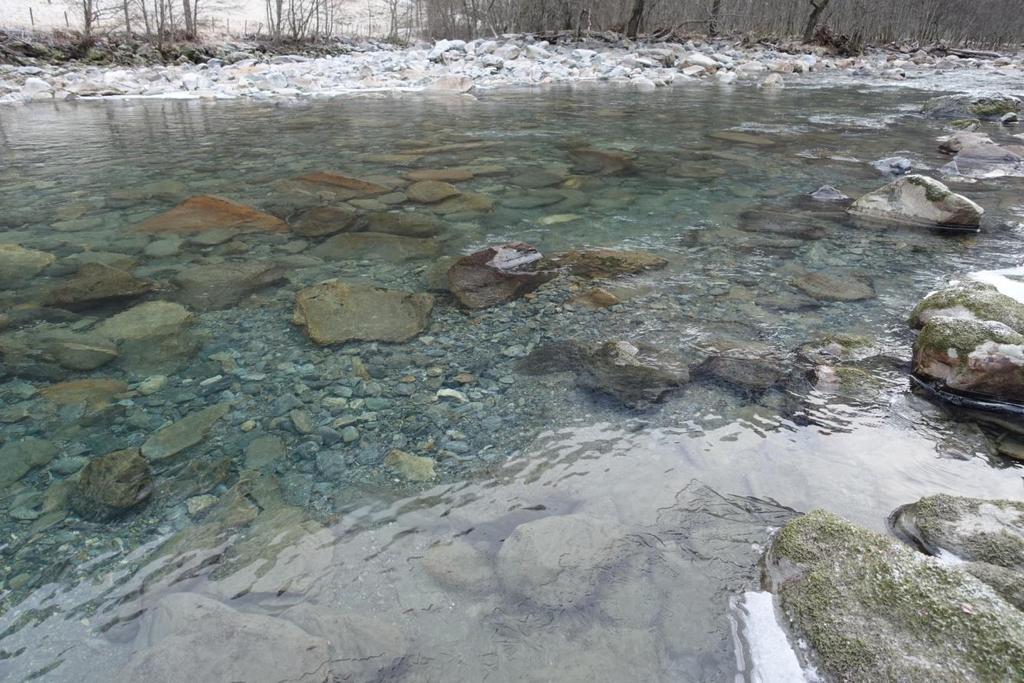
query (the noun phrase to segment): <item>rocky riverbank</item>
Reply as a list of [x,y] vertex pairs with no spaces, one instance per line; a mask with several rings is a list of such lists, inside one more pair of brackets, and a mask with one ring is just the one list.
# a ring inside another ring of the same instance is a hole
[[105,51],[83,48],[77,53],[40,46],[6,57],[12,64],[0,67],[0,104],[104,97],[227,98],[298,98],[389,91],[422,91],[434,94],[462,94],[485,89],[566,83],[601,82],[624,85],[645,93],[673,85],[703,80],[724,84],[739,83],[779,88],[791,79],[847,74],[860,78],[898,81],[962,70],[1009,79],[1024,76],[1024,58],[1020,54],[994,59],[939,56],[923,51],[872,50],[859,57],[837,57],[824,48],[801,46],[774,47],[742,44],[734,41],[634,42],[625,39],[551,43],[528,36],[509,36],[491,40],[443,40],[400,47],[378,42],[356,42],[329,46],[306,54],[280,54],[259,43],[230,43],[214,46],[189,46],[158,51],[148,44],[120,45]]

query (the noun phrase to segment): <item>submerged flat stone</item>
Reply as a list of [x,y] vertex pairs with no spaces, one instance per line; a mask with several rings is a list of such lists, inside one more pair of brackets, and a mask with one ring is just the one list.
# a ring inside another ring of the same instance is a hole
[[367,214],[359,219],[358,227],[368,232],[395,235],[404,237],[423,238],[435,237],[444,232],[445,223],[432,215],[420,213],[408,212],[390,211],[388,212],[375,212]]
[[51,403],[60,406],[82,404],[93,410],[97,410],[110,404],[115,397],[128,391],[128,384],[120,379],[106,378],[83,378],[53,384],[40,390],[40,395]]
[[855,301],[875,298],[876,295],[872,284],[865,279],[854,276],[836,275],[820,272],[810,272],[793,279],[792,284],[798,289],[820,301]]
[[459,258],[447,268],[448,288],[460,303],[468,308],[478,309],[491,307],[513,300],[533,291],[554,277],[553,273],[537,268],[543,257],[532,245],[513,243],[494,247],[490,247]]
[[171,457],[203,441],[215,423],[230,411],[230,403],[220,403],[194,412],[152,434],[142,445],[141,452],[148,460],[157,461]]
[[435,204],[449,198],[458,196],[460,192],[457,188],[449,183],[435,180],[424,180],[412,184],[404,191],[410,200],[418,203]]
[[130,272],[98,263],[82,264],[76,274],[50,289],[44,299],[44,304],[72,309],[85,308],[110,302],[140,297],[152,290],[154,286],[151,281],[136,277]]
[[46,252],[24,248],[18,244],[2,243],[0,247],[0,287],[11,288],[24,286],[32,278],[56,260],[55,256]]
[[290,220],[291,230],[300,235],[313,238],[324,237],[350,230],[358,219],[358,213],[353,209],[348,207],[328,206],[319,206],[303,210]]
[[774,539],[765,559],[771,582],[795,636],[808,644],[813,664],[832,681],[982,681],[1024,679],[1024,615],[971,574],[922,555],[888,537],[858,527],[830,513],[817,510],[786,524]]
[[435,258],[441,254],[441,245],[437,240],[430,238],[419,238],[388,234],[364,232],[360,233],[343,233],[332,237],[309,252],[314,256],[328,260],[367,259],[379,259],[392,262],[401,262],[413,260]]
[[395,342],[406,342],[419,334],[427,327],[434,300],[430,295],[383,289],[364,285],[351,285],[336,281],[327,281],[302,290],[297,294],[293,315],[293,324],[304,328],[311,340],[320,345],[338,344],[353,340]]
[[190,267],[177,274],[172,281],[180,288],[176,299],[192,308],[201,311],[220,310],[234,306],[250,295],[259,290],[284,280],[285,269],[271,262],[261,262],[257,261],[200,265]]
[[132,647],[134,654],[115,680],[119,683],[146,681],[153,683],[168,683],[184,681],[288,681],[292,683],[326,683],[331,676],[329,641],[312,636],[297,626],[282,619],[234,610],[224,604],[198,594],[177,592],[167,595],[146,612],[141,621],[138,636]]
[[45,465],[52,461],[58,454],[58,448],[50,441],[33,437],[26,437],[21,439],[9,441],[0,448],[0,487],[4,488],[17,481],[34,469]]
[[286,232],[289,228],[283,220],[240,203],[214,196],[204,195],[189,198],[171,210],[146,220],[135,229],[149,233],[198,233],[215,230],[223,230],[238,234],[252,232]]
[[634,275],[649,271],[662,269],[669,263],[666,259],[647,252],[605,249],[582,249],[556,254],[545,262],[546,267],[564,268],[573,275],[590,279],[605,279],[622,275]]
[[384,464],[399,473],[404,479],[414,482],[426,482],[435,480],[437,476],[435,469],[436,461],[428,457],[413,455],[399,449],[392,449],[385,458]]
[[334,172],[326,172],[322,171],[310,173],[300,176],[296,180],[302,183],[345,189],[355,193],[357,197],[390,193],[391,188],[369,181]]

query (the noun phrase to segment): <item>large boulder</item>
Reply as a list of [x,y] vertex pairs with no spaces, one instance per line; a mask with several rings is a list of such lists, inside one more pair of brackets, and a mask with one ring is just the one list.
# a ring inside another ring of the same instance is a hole
[[70,499],[71,507],[84,518],[99,521],[116,518],[148,499],[152,494],[154,486],[152,471],[146,459],[141,456],[138,449],[133,448],[109,453],[92,460],[82,469]]
[[189,267],[175,275],[173,282],[179,289],[176,299],[189,307],[200,311],[219,310],[232,307],[256,291],[277,283],[284,279],[285,270],[272,262],[249,262],[208,264]]
[[932,293],[916,305],[910,316],[909,323],[912,329],[921,329],[932,317],[946,317],[980,321],[996,321],[1004,324],[1019,333],[1024,334],[1024,304],[1002,293],[992,285],[971,280],[967,280]]
[[81,266],[76,274],[51,288],[44,297],[44,304],[71,309],[79,309],[111,302],[135,298],[152,291],[154,285],[151,281],[136,277],[130,272],[98,263],[86,263]]
[[948,389],[1009,401],[1024,401],[1024,336],[1000,322],[937,316],[929,318],[918,335],[913,348],[913,373],[923,380],[935,382]]
[[990,121],[998,121],[1007,113],[1024,113],[1024,103],[1020,98],[1003,94],[987,95],[981,96],[965,94],[936,97],[930,100],[922,106],[922,113],[931,118],[948,119],[978,119]]
[[312,635],[286,620],[235,610],[217,601],[192,593],[175,593],[166,596],[144,615],[134,647],[136,653],[120,673],[117,680],[126,682],[174,683],[189,680],[213,683],[232,683],[238,681],[289,681],[295,683],[326,683],[331,674],[331,651],[329,641]]
[[229,231],[233,233],[266,232],[285,232],[289,229],[287,224],[279,218],[233,201],[218,197],[204,195],[189,198],[174,208],[145,221],[137,227],[138,231],[149,233],[198,233],[216,230]]
[[16,288],[24,286],[28,281],[56,260],[55,256],[46,252],[28,249],[16,244],[0,243],[0,288]]
[[915,503],[900,507],[893,515],[894,526],[928,553],[951,562],[984,562],[1024,573],[1024,501],[998,500],[985,500],[953,496],[943,494],[923,498]]
[[1024,614],[969,573],[929,558],[885,536],[858,527],[828,512],[816,511],[788,523],[776,535],[766,556],[767,572],[795,638],[806,643],[813,665],[831,681],[995,681],[1024,679]]
[[964,196],[952,192],[943,183],[922,175],[909,175],[897,179],[885,187],[862,196],[849,207],[849,213],[859,218],[890,223],[910,225],[923,225],[978,230],[984,211],[982,207]]
[[1024,610],[1024,502],[1005,500],[984,500],[951,496],[943,494],[924,498],[914,503],[900,507],[892,515],[893,525],[898,533],[923,551],[947,563],[959,566],[993,588],[1000,595],[1019,609]]
[[495,247],[490,247],[458,259],[447,271],[449,289],[463,306],[475,309],[487,308],[515,299],[535,290],[555,276],[550,271],[536,269],[543,257],[534,247],[519,242]]
[[353,340],[370,341],[405,342],[420,334],[428,324],[434,300],[431,295],[391,290],[362,285],[351,285],[336,281],[327,281],[302,290],[296,296],[293,318],[293,323],[304,328],[308,336],[316,343],[322,345],[338,344]]
[[550,516],[518,526],[504,541],[497,557],[497,574],[506,591],[545,608],[560,610],[575,607],[599,589],[601,571],[622,560],[630,551],[624,542],[625,530],[613,522],[581,514]]

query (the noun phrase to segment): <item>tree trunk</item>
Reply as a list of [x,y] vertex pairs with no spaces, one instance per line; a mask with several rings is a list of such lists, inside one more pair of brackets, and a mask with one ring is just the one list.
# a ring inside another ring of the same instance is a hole
[[129,9],[129,0],[123,0],[123,9],[125,24],[125,30],[127,35],[131,38],[132,32]]
[[718,36],[719,32],[719,22],[721,11],[722,0],[713,0],[711,7],[708,26],[708,32],[709,36],[714,37]]
[[804,43],[808,43],[812,41],[821,16],[829,4],[830,0],[809,0],[813,8],[805,27],[802,39]]
[[85,36],[88,37],[92,35],[93,13],[93,0],[82,0],[83,12],[83,31]]
[[630,17],[627,24],[626,36],[634,40],[639,33],[642,24],[645,7],[645,0],[634,0]]
[[193,23],[193,16],[190,4],[190,0],[182,0],[183,13],[185,25],[185,37],[189,39],[194,38],[195,33]]

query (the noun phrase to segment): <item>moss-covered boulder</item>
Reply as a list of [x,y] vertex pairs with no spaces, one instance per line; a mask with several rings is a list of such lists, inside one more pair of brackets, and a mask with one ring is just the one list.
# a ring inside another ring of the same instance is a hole
[[894,512],[893,521],[897,529],[931,555],[953,557],[963,561],[988,563],[1024,573],[1024,502],[1005,500],[986,500],[946,495],[935,495],[901,507]]
[[873,221],[905,225],[936,226],[963,229],[978,230],[984,211],[982,207],[964,196],[955,193],[939,181],[922,175],[909,175],[898,178],[888,185],[860,197],[849,207],[848,212],[856,217]]
[[1009,113],[1019,113],[1024,112],[1024,103],[1018,97],[1002,94],[979,96],[964,94],[935,97],[922,106],[922,113],[931,118],[958,120],[977,119],[991,121],[999,121],[1003,115]]
[[951,390],[984,395],[1001,400],[1024,401],[1024,336],[1000,322],[974,320],[935,315],[926,322],[915,341],[913,349],[913,373],[920,378],[937,382]]
[[788,523],[774,538],[765,560],[769,578],[794,635],[808,644],[810,657],[819,670],[834,681],[1003,681],[1024,679],[1024,614],[971,574],[928,557],[888,537],[858,527],[828,512],[816,511]]
[[1024,304],[1000,292],[994,286],[974,281],[965,281],[930,294],[917,305],[912,312],[909,321],[911,328],[920,329],[933,317],[946,317],[985,321],[990,320],[1002,323],[1017,332],[1024,333]]
[[900,507],[892,515],[893,526],[900,535],[927,553],[960,567],[988,585],[1006,600],[1020,609],[1024,609],[1024,502],[1005,500],[986,500],[937,494]]

